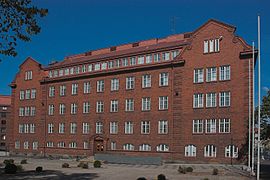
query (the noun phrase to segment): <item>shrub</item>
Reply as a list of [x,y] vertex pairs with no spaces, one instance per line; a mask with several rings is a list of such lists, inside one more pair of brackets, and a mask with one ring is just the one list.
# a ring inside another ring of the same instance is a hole
[[2,162],[6,165],[9,164],[14,164],[14,160],[12,159],[6,159]]
[[136,179],[138,180],[148,180],[144,177],[140,177],[138,178]]
[[178,171],[179,173],[186,174],[186,168],[184,167],[179,166]]
[[88,169],[88,163],[84,163],[82,167],[84,169]]
[[159,174],[157,177],[158,180],[166,180],[166,176],[163,174]]
[[62,166],[62,168],[69,168],[69,164],[67,163],[63,163]]
[[11,163],[7,163],[5,167],[5,173],[8,174],[15,174],[17,171],[17,166],[16,165]]
[[94,161],[94,165],[93,163],[94,168],[100,168],[101,166],[101,162],[98,160]]
[[81,162],[76,166],[78,167],[82,167],[84,163],[85,162]]
[[36,172],[42,172],[43,170],[44,169],[40,166],[39,166],[37,167],[36,168]]
[[193,172],[193,168],[191,167],[187,167],[186,170],[188,172]]
[[213,174],[214,175],[218,175],[218,170],[219,169],[215,168],[214,167],[212,175]]
[[17,165],[17,170],[18,172],[22,172],[24,170],[22,166],[23,165]]
[[23,159],[22,161],[21,159],[21,164],[27,164],[27,159]]

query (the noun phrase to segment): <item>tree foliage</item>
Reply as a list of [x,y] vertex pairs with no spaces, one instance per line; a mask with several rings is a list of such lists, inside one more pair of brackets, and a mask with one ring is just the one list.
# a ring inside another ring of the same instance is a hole
[[48,12],[48,9],[39,8],[32,5],[32,0],[0,0],[0,54],[7,56],[11,56],[15,57],[17,54],[16,48],[18,40],[27,42],[31,40],[31,36],[37,34],[42,30],[38,23],[38,19],[46,16]]

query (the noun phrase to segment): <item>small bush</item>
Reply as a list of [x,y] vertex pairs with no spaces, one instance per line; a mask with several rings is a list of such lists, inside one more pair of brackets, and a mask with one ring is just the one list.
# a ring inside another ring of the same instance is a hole
[[93,163],[94,168],[100,168],[101,166],[101,162],[98,160],[94,161],[94,165]]
[[193,172],[193,168],[191,167],[187,167],[186,170],[188,172]]
[[148,180],[144,177],[140,177],[138,178],[136,179],[138,180]]
[[81,162],[76,166],[78,167],[82,167],[84,163],[85,162]]
[[43,171],[43,168],[41,166],[37,166],[39,167],[36,167],[36,172],[38,172],[38,173]]
[[17,170],[18,172],[22,172],[24,170],[22,165],[17,165]]
[[27,164],[27,159],[23,159],[22,161],[21,159],[21,164]]
[[88,167],[88,163],[84,163],[82,167],[84,169],[88,169],[89,165]]
[[213,174],[214,175],[218,175],[218,170],[219,169],[215,168],[214,167],[212,175]]
[[159,174],[157,177],[158,180],[166,180],[166,176],[163,174]]
[[17,166],[16,165],[11,163],[7,163],[5,167],[5,173],[8,174],[15,174],[17,171]]
[[178,171],[179,173],[186,174],[186,168],[184,167],[179,166]]
[[12,159],[6,159],[2,162],[6,165],[9,164],[14,164],[14,160]]
[[62,166],[62,168],[69,168],[69,164],[67,163],[63,163]]

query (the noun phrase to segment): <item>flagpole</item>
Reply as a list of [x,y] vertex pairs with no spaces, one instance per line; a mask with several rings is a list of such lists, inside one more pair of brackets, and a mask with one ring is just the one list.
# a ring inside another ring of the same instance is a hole
[[253,67],[252,70],[252,86],[253,84],[252,91],[252,155],[251,172],[253,176],[254,174],[254,161],[255,149],[254,145],[255,147],[255,95],[254,97],[255,91],[255,71],[254,73],[255,65],[255,49],[254,40],[252,43],[252,49],[253,53],[252,58],[253,59],[252,66]]
[[258,138],[257,161],[257,180],[261,179],[260,178],[260,142],[261,144],[260,139],[260,129],[261,131],[260,127],[261,123],[260,120],[261,122],[260,115],[261,109],[260,105],[261,97],[260,98],[261,91],[260,93],[261,89],[261,74],[260,70],[261,72],[260,65],[260,17],[258,14]]
[[250,95],[251,93],[251,89],[250,84],[251,86],[250,79],[250,58],[249,60],[249,82],[248,80],[249,84],[248,92],[249,96],[248,94],[249,98],[249,109],[248,107],[249,114],[248,123],[249,121],[248,126],[248,169],[250,172],[251,168],[251,133],[250,135],[251,131],[251,99]]

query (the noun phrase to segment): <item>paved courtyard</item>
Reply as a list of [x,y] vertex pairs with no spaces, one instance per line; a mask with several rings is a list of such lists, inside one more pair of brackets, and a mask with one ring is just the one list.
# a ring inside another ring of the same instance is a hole
[[[136,165],[114,164],[102,164],[102,168],[93,168],[93,165],[90,161],[89,165],[89,169],[83,169],[76,166],[80,163],[75,160],[71,160],[67,159],[63,160],[57,160],[41,159],[27,158],[28,163],[22,165],[24,170],[23,172],[20,172],[14,175],[8,175],[3,173],[3,167],[1,167],[1,174],[0,179],[44,179],[56,180],[60,179],[83,180],[89,179],[100,180],[135,180],[139,177],[144,177],[148,180],[152,180],[157,179],[157,175],[164,174],[168,180],[182,180],[180,179],[201,180],[207,178],[210,180],[242,180],[255,179],[248,176],[246,172],[241,170],[242,166],[218,165],[205,164],[187,165],[180,165],[186,167],[190,166],[195,170],[191,173],[183,174],[179,174],[177,170],[180,164],[165,164],[160,166],[154,165]],[[25,159],[21,157],[0,157],[0,162],[3,162],[4,159],[11,159],[11,158],[15,160],[15,164],[19,164],[22,159]],[[44,172],[40,173],[35,173],[35,168],[42,165]],[[217,168],[219,171],[219,176],[212,175],[213,168]],[[70,168],[62,168],[62,164],[65,162],[70,164]]]

